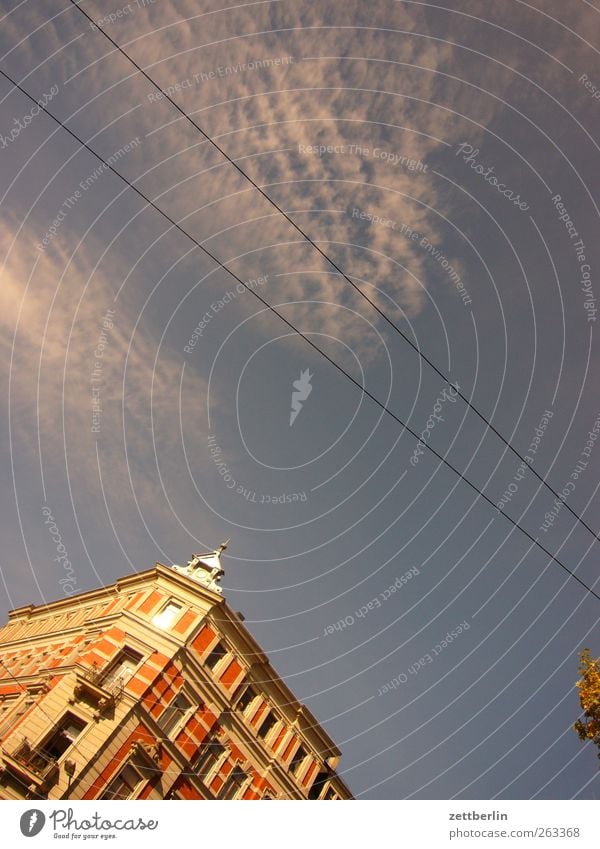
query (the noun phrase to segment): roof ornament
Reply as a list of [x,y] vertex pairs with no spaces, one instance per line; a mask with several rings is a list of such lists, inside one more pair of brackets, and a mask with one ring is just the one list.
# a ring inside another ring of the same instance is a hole
[[220,580],[224,572],[220,562],[220,557],[222,553],[228,546],[230,540],[228,539],[217,547],[214,551],[204,554],[193,554],[186,567],[175,565],[171,567],[174,571],[187,577],[214,592],[222,595],[222,589],[219,585]]

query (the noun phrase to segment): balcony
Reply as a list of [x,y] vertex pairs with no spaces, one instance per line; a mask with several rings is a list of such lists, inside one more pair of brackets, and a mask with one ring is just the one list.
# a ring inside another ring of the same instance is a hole
[[105,670],[94,667],[88,668],[80,668],[76,670],[76,680],[73,691],[73,697],[68,700],[72,704],[86,697],[91,698],[96,704],[97,708],[94,717],[96,721],[113,710],[123,695],[124,685],[124,678],[116,678],[109,681],[105,680],[106,676]]
[[17,748],[11,753],[2,750],[1,756],[3,763],[1,769],[10,771],[20,781],[25,785],[28,791],[28,795],[43,795],[54,784],[58,776],[59,769],[56,759],[51,756],[40,747],[32,747],[25,737]]

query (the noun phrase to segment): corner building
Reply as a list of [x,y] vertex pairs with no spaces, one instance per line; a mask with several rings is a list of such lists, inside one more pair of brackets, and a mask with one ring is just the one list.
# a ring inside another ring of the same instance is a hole
[[220,592],[222,546],[212,553],[194,556],[185,567],[156,564],[155,568],[120,579],[113,585],[37,607],[31,605],[10,611],[8,622],[0,631],[0,799],[248,799],[351,799],[351,793],[336,772],[341,753],[307,708],[296,700],[243,624],[243,617],[229,608]]

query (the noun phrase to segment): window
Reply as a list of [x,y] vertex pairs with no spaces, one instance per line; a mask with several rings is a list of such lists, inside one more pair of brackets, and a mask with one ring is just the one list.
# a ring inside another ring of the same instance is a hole
[[227,650],[222,642],[217,642],[206,658],[204,662],[213,672],[217,665],[227,654]]
[[297,776],[307,755],[307,753],[301,745],[296,751],[291,761],[290,766],[291,771]]
[[255,699],[257,695],[254,689],[249,685],[242,694],[240,698],[237,703],[236,708],[239,712],[245,712],[250,706]]
[[198,755],[191,765],[192,771],[202,780],[206,783],[210,775],[225,756],[227,749],[215,738],[211,738],[206,744],[202,746]]
[[169,736],[174,729],[183,721],[185,715],[189,712],[193,705],[189,698],[183,692],[179,692],[167,707],[157,721],[159,725],[164,732],[165,736]]
[[142,658],[142,655],[126,647],[119,653],[102,678],[101,685],[104,689],[109,689],[113,686],[122,686],[129,680]]
[[140,772],[130,764],[127,764],[110,783],[104,792],[99,798],[103,800],[121,800],[130,799],[144,779]]
[[156,614],[152,618],[152,623],[158,627],[165,629],[169,628],[177,619],[183,608],[181,604],[171,601],[170,601]]
[[[39,747],[40,753],[40,760],[58,760],[71,746],[80,734],[86,725],[85,721],[70,713],[66,713],[57,723],[56,727],[53,731]],[[35,759],[35,754],[33,758],[30,762],[33,764]]]
[[338,800],[339,798],[335,791],[330,785],[322,797],[323,800]]
[[308,799],[315,800],[319,798],[323,790],[324,785],[330,776],[330,770],[325,766],[321,766],[321,767],[309,790]]
[[240,768],[236,766],[232,770],[222,787],[217,797],[222,800],[230,800],[235,798],[241,791],[248,778],[247,774]]
[[273,712],[269,710],[265,715],[265,717],[258,731],[258,736],[264,740],[268,735],[271,730],[276,726],[278,722],[278,718]]

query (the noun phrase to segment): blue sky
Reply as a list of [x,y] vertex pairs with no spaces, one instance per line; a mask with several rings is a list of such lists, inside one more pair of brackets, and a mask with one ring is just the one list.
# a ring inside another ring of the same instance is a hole
[[[0,367],[3,406],[2,610],[96,587],[158,562],[180,563],[226,539],[224,593],[302,702],[306,702],[343,750],[342,774],[358,798],[595,798],[598,791],[596,752],[570,729],[580,710],[574,685],[581,648],[600,654],[599,603],[433,455],[415,453],[417,441],[303,340],[44,114],[32,114],[32,102],[0,79],[1,252]],[[462,3],[460,11],[425,2],[257,2],[216,9],[215,4],[155,0],[154,4],[82,5],[306,232],[512,442],[553,485],[593,528],[597,527],[599,470],[596,316],[598,125],[599,110],[598,13],[588,2]],[[4,4],[0,66],[295,326],[497,503],[508,493],[503,509],[590,585],[597,580],[597,541],[532,476],[519,474],[519,462],[366,301],[174,110],[67,0]],[[49,535],[43,508],[52,511],[64,550]],[[64,557],[72,564],[72,586],[64,583]]]

